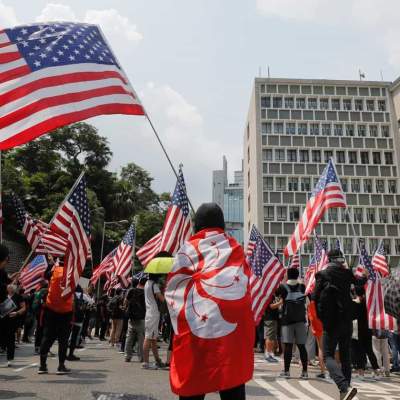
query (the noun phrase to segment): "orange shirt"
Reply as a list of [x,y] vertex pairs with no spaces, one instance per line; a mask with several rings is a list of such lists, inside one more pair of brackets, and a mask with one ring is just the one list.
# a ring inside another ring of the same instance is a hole
[[73,293],[70,293],[67,297],[62,297],[62,290],[61,284],[63,276],[63,266],[55,266],[53,269],[52,274],[49,285],[48,293],[46,301],[46,308],[47,308],[55,312],[63,314],[72,312],[73,308]]

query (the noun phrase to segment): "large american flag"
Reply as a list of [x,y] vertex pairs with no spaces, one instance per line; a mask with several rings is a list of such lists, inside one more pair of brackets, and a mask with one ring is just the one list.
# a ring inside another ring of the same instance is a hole
[[315,265],[313,269],[312,268],[308,277],[307,276],[306,288],[305,292],[307,295],[314,291],[315,285],[316,280],[315,279],[316,274],[323,270],[327,268],[328,262],[327,252],[325,247],[321,240],[317,237],[315,238],[314,265]]
[[322,174],[307,203],[303,214],[299,222],[284,251],[285,257],[293,256],[298,250],[302,244],[308,240],[312,232],[315,228],[327,209],[332,208],[339,207],[343,208],[347,207],[344,193],[343,193],[339,177],[337,176],[335,167],[332,159],[330,159]]
[[367,269],[369,276],[366,286],[366,299],[368,314],[368,323],[370,329],[385,330],[393,330],[397,325],[396,320],[385,312],[384,301],[384,294],[380,276],[375,271],[372,264],[371,259],[366,250],[364,243],[360,242],[360,260],[363,266]]
[[184,242],[189,239],[192,233],[192,223],[189,210],[189,203],[187,195],[185,182],[182,171],[180,168],[176,185],[170,206],[169,206],[162,230],[138,250],[136,254],[142,265],[146,266],[159,252],[164,251],[168,252],[173,255],[176,253]]
[[107,43],[99,27],[95,25],[79,23],[57,22],[26,25],[0,31],[0,150],[18,146],[58,127],[98,115],[107,114],[127,114],[144,115],[144,110],[126,76]]
[[51,230],[55,231],[65,238],[68,242],[64,262],[64,271],[63,282],[64,288],[63,295],[65,296],[74,291],[84,268],[88,257],[91,253],[90,248],[90,213],[86,191],[86,177],[82,174],[78,179],[70,193],[55,215],[50,225]]
[[20,276],[19,280],[26,293],[33,289],[37,289],[44,278],[44,273],[48,266],[46,258],[44,255],[36,255],[32,261],[27,265],[23,269]]
[[301,265],[301,262],[299,253],[296,253],[296,254],[292,256],[290,266],[290,268],[300,269]]
[[284,266],[270,247],[257,229],[253,224],[249,239],[247,255],[247,260],[251,269],[252,273],[250,280],[250,285],[252,301],[252,309],[256,325],[260,321],[278,286],[281,282],[285,274],[285,270]]
[[381,275],[379,276],[385,277],[389,275],[389,265],[388,265],[385,253],[383,242],[381,241],[372,259],[372,264],[375,271]]
[[114,270],[114,257],[117,251],[117,248],[115,248],[103,259],[98,267],[94,270],[91,278],[90,279],[90,283],[95,286],[98,280],[103,275],[107,274],[107,272],[110,272]]
[[56,257],[64,256],[66,251],[67,244],[67,240],[56,232],[53,232],[48,224],[40,220],[34,220],[27,212],[21,200],[15,195],[13,195],[13,200],[16,212],[17,223],[25,236],[33,251],[37,253],[41,253],[50,254]]

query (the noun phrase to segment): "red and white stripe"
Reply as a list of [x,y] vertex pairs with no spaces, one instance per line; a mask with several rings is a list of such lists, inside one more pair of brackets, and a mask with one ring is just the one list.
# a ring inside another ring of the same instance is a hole
[[387,277],[389,274],[389,268],[385,255],[381,254],[376,251],[373,257],[372,258],[372,263],[374,270],[378,273],[383,277]]
[[290,268],[299,269],[300,267],[300,257],[299,253],[296,253],[296,254],[292,256],[290,267]]
[[154,257],[159,251],[162,236],[163,232],[161,230],[160,232],[143,245],[137,252],[136,255],[140,261],[143,266],[146,266]]
[[90,283],[95,286],[98,280],[103,275],[113,271],[114,269],[114,264],[113,260],[115,253],[114,249],[104,258],[98,267],[94,270],[91,278],[90,279]]
[[123,284],[126,288],[128,285],[128,279],[132,272],[133,255],[133,251],[134,247],[127,244],[121,241],[113,260],[114,266],[115,276],[120,279]]
[[324,248],[324,250],[322,250],[322,256],[320,262],[316,263],[315,266],[309,266],[309,267],[306,274],[306,289],[305,294],[307,295],[313,292],[315,288],[316,280],[316,274],[321,271],[327,268],[329,260],[328,259],[327,253]]
[[312,196],[308,201],[303,214],[297,226],[284,251],[285,257],[293,256],[298,251],[302,244],[309,239],[313,231],[324,214],[329,208],[346,207],[346,200],[340,184],[332,182],[326,185],[325,189],[319,192],[316,196]]
[[37,289],[40,285],[43,280],[43,275],[47,268],[47,263],[43,262],[30,271],[29,270],[29,264],[25,267],[21,273],[19,280],[26,293],[30,292],[33,289]]

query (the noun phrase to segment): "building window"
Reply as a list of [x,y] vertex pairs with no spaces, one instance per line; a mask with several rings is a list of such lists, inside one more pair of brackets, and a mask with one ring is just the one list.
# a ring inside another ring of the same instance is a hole
[[282,108],[282,97],[273,97],[273,107],[276,108]]
[[367,152],[360,152],[361,163],[364,164],[369,164],[369,153]]
[[320,101],[320,109],[324,110],[328,110],[329,108],[329,102],[328,98],[321,98]]
[[366,100],[366,107],[367,111],[374,111],[375,109],[375,107],[374,100]]
[[286,178],[284,177],[277,177],[276,180],[276,190],[279,191],[285,191],[286,189]]
[[307,150],[299,150],[299,158],[300,162],[309,162],[309,151]]
[[342,178],[340,179],[343,192],[345,192],[345,194],[348,190],[348,182],[347,178]]
[[316,163],[320,163],[321,161],[321,154],[320,150],[312,150],[312,161]]
[[380,165],[381,163],[381,156],[380,152],[374,152],[372,153],[373,159],[373,164]]
[[361,99],[356,99],[355,102],[355,110],[358,111],[362,111],[363,109],[363,100]]
[[332,99],[331,102],[332,110],[340,110],[340,99]]
[[346,136],[350,136],[350,137],[354,136],[354,125],[346,125]]
[[334,135],[337,136],[342,136],[343,134],[343,129],[342,125],[338,124],[335,124],[334,127]]
[[275,161],[285,161],[285,153],[283,149],[275,149]]
[[385,163],[386,165],[390,165],[393,164],[393,156],[392,152],[386,152],[384,153],[385,157]]
[[293,97],[286,97],[285,100],[285,108],[294,108],[294,101]]
[[348,159],[350,164],[357,164],[357,152],[355,151],[349,151],[348,154]]
[[286,207],[278,206],[277,209],[277,220],[280,221],[286,221],[287,208]]
[[379,193],[384,193],[385,191],[385,184],[384,180],[378,179],[376,181],[376,192]]
[[336,208],[330,208],[328,211],[328,221],[331,222],[338,222],[338,209]]
[[322,135],[326,136],[330,136],[331,134],[331,125],[329,124],[322,124]]
[[296,223],[299,219],[300,215],[300,211],[299,207],[294,206],[290,206],[289,209],[289,218],[291,222],[295,221]]
[[344,249],[345,254],[353,254],[353,239],[351,238],[344,238],[343,243]]
[[288,180],[288,190],[291,191],[298,191],[298,178],[293,177],[289,177]]
[[373,208],[367,208],[366,210],[366,214],[367,222],[370,223],[375,223],[375,209]]
[[305,107],[306,101],[305,103],[305,98],[297,98],[296,101],[296,108],[300,109],[304,109]]
[[324,151],[324,159],[325,163],[328,163],[329,161],[329,159],[333,157],[333,151]]
[[286,237],[278,237],[277,240],[277,250],[278,252],[282,252],[286,245],[288,240]]
[[297,151],[295,150],[287,150],[287,161],[290,162],[297,162]]
[[274,207],[270,206],[266,206],[265,208],[264,206],[264,220],[273,220],[274,218]]
[[263,149],[262,153],[263,161],[271,161],[273,160],[273,156],[272,149]]
[[398,256],[400,253],[400,239],[395,239],[395,252]]
[[349,99],[344,99],[343,102],[343,110],[350,111],[351,109],[351,100]]
[[311,188],[311,182],[310,178],[306,177],[305,178],[301,178],[301,191],[310,192]]
[[315,98],[309,98],[308,101],[308,108],[311,109],[317,109],[317,99]]
[[271,101],[270,97],[263,97],[265,96],[261,97],[261,107],[264,108],[270,108],[271,106]]
[[295,135],[296,131],[296,128],[295,123],[286,123],[286,134],[291,135]]
[[314,123],[310,124],[310,135],[319,135],[319,124],[317,123]]
[[337,163],[345,163],[345,152],[343,151],[337,151],[336,153],[336,157]]
[[271,177],[264,177],[263,180],[263,189],[265,190],[272,191],[273,189],[273,178]]
[[277,134],[283,134],[284,132],[283,123],[279,123],[278,122],[274,123],[274,132]]
[[359,193],[360,191],[360,180],[358,179],[352,179],[351,182],[351,191],[355,193]]
[[354,222],[358,223],[362,223],[363,221],[363,212],[362,208],[354,208],[353,215]]
[[378,100],[378,110],[381,111],[386,111],[386,101],[384,100]]
[[365,179],[364,182],[364,193],[372,193],[372,180],[370,179]]
[[379,208],[379,219],[380,223],[387,223],[388,221],[388,216],[387,209],[385,208]]
[[308,254],[312,254],[314,253],[314,249],[313,242],[314,241],[311,240],[307,241],[304,245],[304,253]]
[[301,135],[307,135],[307,124],[305,123],[299,123],[298,126],[298,134]]
[[370,125],[369,128],[369,135],[372,137],[378,137],[378,130],[376,125]]
[[392,223],[400,223],[400,209],[392,209],[391,214],[392,212]]
[[262,134],[270,134],[272,132],[272,128],[271,123],[262,123],[261,128],[262,126]]
[[381,128],[381,133],[382,137],[389,137],[389,126],[386,125],[382,125]]
[[388,187],[389,193],[397,193],[397,187],[396,180],[388,180]]
[[361,137],[365,137],[366,135],[366,126],[364,125],[358,125],[357,129],[358,131],[358,136]]
[[382,244],[383,242],[383,247],[386,254],[389,255],[391,254],[391,244],[390,239],[383,239]]

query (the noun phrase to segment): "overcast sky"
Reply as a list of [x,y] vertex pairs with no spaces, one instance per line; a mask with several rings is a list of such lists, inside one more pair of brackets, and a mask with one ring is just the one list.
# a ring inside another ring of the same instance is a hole
[[[0,26],[7,27],[29,22],[55,20],[77,20],[100,24],[162,138],[175,164],[183,163],[189,195],[195,205],[211,200],[211,170],[221,168],[223,153],[227,156],[230,170],[239,168],[242,155],[242,137],[253,80],[261,65],[263,76],[269,64],[272,77],[358,79],[358,70],[365,72],[367,79],[381,80],[381,70],[385,80],[394,80],[399,73],[400,61],[400,0],[145,0],[77,0],[48,2],[43,0],[0,0]],[[132,161],[149,170],[154,178],[154,189],[160,192],[173,190],[175,180],[146,121],[141,117],[116,115],[95,118],[90,120],[110,142],[114,154],[111,169],[117,172],[122,165]]]

